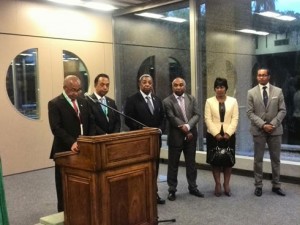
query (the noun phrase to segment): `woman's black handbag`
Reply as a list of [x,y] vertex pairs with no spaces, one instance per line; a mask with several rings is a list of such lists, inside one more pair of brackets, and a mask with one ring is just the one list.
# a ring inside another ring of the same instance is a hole
[[212,165],[217,166],[223,166],[232,167],[235,163],[235,154],[234,149],[230,148],[229,146],[227,147],[220,147],[218,144],[217,146],[207,152],[208,155],[207,162]]

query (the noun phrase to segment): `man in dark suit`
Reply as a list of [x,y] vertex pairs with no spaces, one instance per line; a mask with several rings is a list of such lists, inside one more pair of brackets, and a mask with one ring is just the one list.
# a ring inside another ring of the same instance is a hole
[[280,183],[280,163],[281,141],[283,131],[282,122],[286,114],[286,110],[283,93],[281,89],[272,85],[269,83],[270,77],[269,70],[264,68],[259,68],[257,74],[258,85],[248,91],[247,100],[247,114],[251,122],[250,132],[253,136],[254,148],[254,166],[255,190],[254,194],[259,197],[262,195],[263,163],[263,158],[266,144],[267,144],[270,156],[272,171],[272,191],[281,196],[285,196],[285,193],[282,191]]
[[205,196],[198,190],[196,182],[197,175],[197,171],[195,159],[196,153],[197,131],[196,125],[200,118],[199,108],[194,97],[185,93],[186,85],[184,79],[178,77],[173,80],[172,85],[173,94],[164,99],[163,103],[169,125],[168,138],[168,167],[167,180],[169,187],[168,191],[169,191],[168,199],[173,202],[176,198],[176,195],[178,180],[177,181],[178,170],[181,152],[183,151],[185,157],[187,178],[189,193],[200,198]]
[[[94,86],[95,90],[93,94],[87,99],[91,108],[91,111],[94,117],[96,125],[96,135],[108,134],[113,133],[120,132],[120,118],[119,114],[112,110],[111,108],[118,110],[114,100],[106,96],[109,90],[110,81],[108,74],[100,74],[96,76],[94,82]],[[110,106],[105,108],[105,105]]]
[[[127,98],[126,103],[124,107],[124,114],[140,122],[148,127],[152,127],[159,128],[161,132],[161,135],[164,128],[164,114],[162,102],[159,98],[152,93],[153,87],[153,82],[152,77],[148,74],[143,74],[139,79],[139,91],[135,94]],[[126,117],[125,120],[126,125],[128,126],[130,130],[136,130],[144,128],[142,125]],[[158,157],[156,163],[156,174],[158,177],[160,148],[159,148]],[[164,204],[165,200],[161,199],[157,193],[157,204]],[[161,136],[160,138],[160,146],[161,148]]]
[[[50,156],[53,160],[55,153],[67,151],[80,152],[77,144],[77,139],[79,135],[88,135],[95,132],[94,129],[93,119],[92,118],[89,111],[89,107],[87,101],[79,96],[81,92],[81,81],[77,76],[73,75],[69,75],[64,79],[63,88],[63,93],[50,101],[49,100],[48,106],[48,110],[49,122],[51,130],[54,136],[54,139]],[[56,186],[58,205],[58,212],[64,211],[62,180],[59,166],[55,165],[55,176]]]

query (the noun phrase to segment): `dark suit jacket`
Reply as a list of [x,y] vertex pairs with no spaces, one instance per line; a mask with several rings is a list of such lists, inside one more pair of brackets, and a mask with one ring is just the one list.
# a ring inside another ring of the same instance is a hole
[[[163,131],[165,127],[164,119],[165,115],[163,109],[162,101],[156,96],[152,94],[152,100],[154,107],[154,114],[152,115],[148,106],[140,91],[135,94],[127,98],[124,108],[124,111],[125,115],[129,116],[140,122],[144,124],[148,127],[153,127],[161,129]],[[127,126],[128,126],[130,130],[134,130],[141,129],[143,126],[127,118],[125,118],[125,122]]]
[[[184,141],[185,135],[177,126],[185,124],[183,115],[180,107],[174,95],[174,93],[163,100],[164,110],[165,110],[167,119],[169,122],[168,145],[170,146],[179,147],[183,145]],[[185,104],[186,114],[190,128],[190,130],[194,136],[193,140],[196,141],[197,139],[197,129],[196,125],[200,118],[200,111],[195,98],[192,96],[185,93]]]
[[[103,111],[100,104],[95,94],[92,94],[91,97],[95,102],[88,98],[87,99],[91,109],[91,111],[94,117],[96,125],[96,135],[108,134],[113,133],[120,132],[120,115],[112,110],[112,109],[107,108],[108,110],[108,116],[109,120],[107,120],[106,116]],[[117,110],[118,110],[114,100],[106,96],[106,101],[108,106]]]
[[286,114],[286,110],[283,93],[281,89],[277,87],[270,84],[269,87],[269,96],[267,105],[265,108],[263,101],[260,89],[258,85],[249,90],[247,96],[247,114],[251,122],[251,126],[250,131],[252,135],[256,136],[261,135],[265,135],[265,133],[262,129],[262,127],[265,123],[269,123],[275,126],[275,130],[270,135],[282,135],[283,131],[282,122]]
[[[54,154],[58,152],[69,151],[71,150],[71,146],[75,143],[78,137],[81,133],[80,122],[75,111],[62,94],[48,102],[48,114],[50,127],[54,137],[50,158],[53,158]],[[81,120],[83,127],[83,135],[88,135],[94,133],[94,126],[93,119],[89,111],[89,107],[87,101],[81,98],[77,99]]]

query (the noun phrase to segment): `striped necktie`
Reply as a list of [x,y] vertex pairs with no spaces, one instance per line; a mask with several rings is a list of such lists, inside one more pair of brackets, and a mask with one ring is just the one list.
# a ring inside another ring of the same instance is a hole
[[185,105],[184,98],[181,96],[178,97],[179,103],[179,105],[181,109],[181,111],[183,115],[185,121],[183,122],[188,122],[187,115],[186,117]]

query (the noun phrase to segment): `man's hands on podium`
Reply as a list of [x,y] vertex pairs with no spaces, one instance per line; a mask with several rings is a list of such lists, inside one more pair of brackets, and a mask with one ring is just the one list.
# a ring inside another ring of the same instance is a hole
[[77,142],[74,142],[72,146],[71,147],[71,151],[75,153],[79,153],[79,148]]

